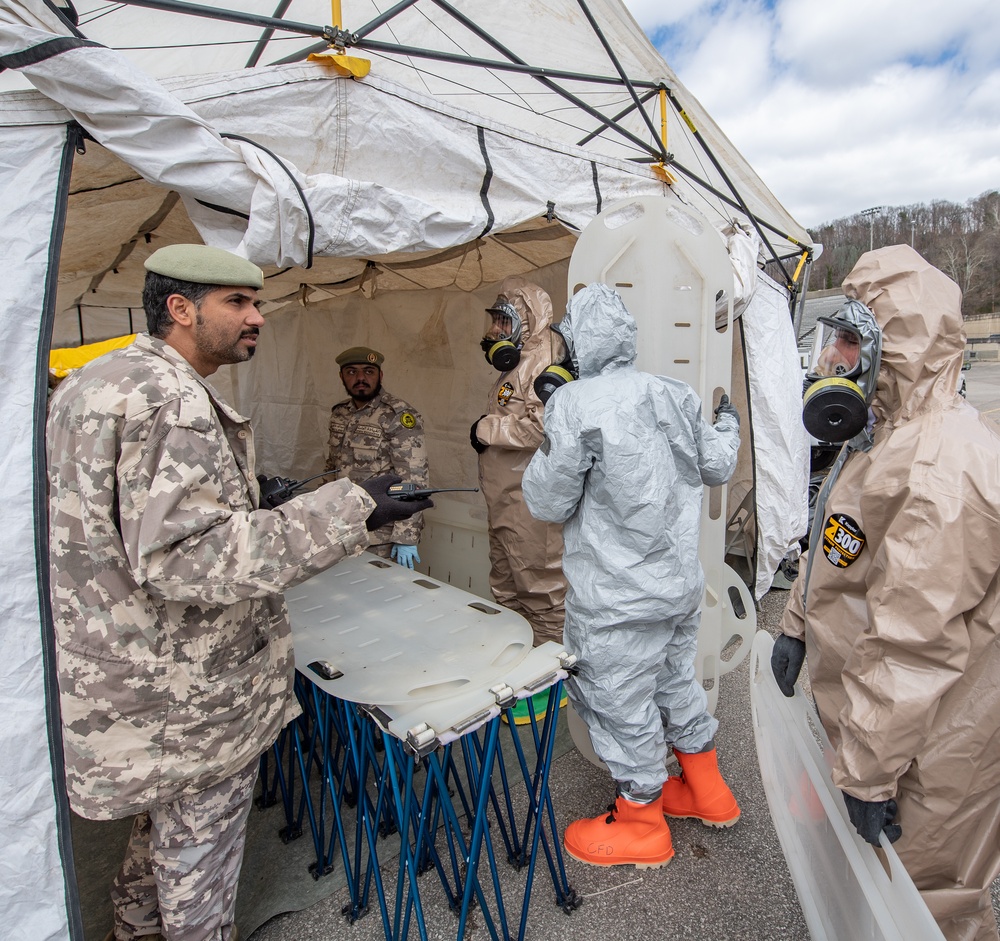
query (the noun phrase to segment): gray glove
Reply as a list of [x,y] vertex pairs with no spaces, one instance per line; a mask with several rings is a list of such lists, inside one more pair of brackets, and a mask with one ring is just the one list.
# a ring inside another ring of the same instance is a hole
[[376,530],[389,523],[408,518],[417,512],[433,507],[433,502],[427,498],[420,500],[401,500],[389,495],[387,491],[388,487],[401,482],[402,478],[397,475],[390,474],[371,478],[358,484],[376,503],[376,507],[366,520],[366,527],[368,531]]
[[731,404],[730,400],[727,394],[723,394],[714,412],[716,423],[721,414],[731,415],[736,421],[737,429],[740,425],[740,417],[738,412],[735,407]]
[[895,799],[879,801],[863,801],[844,791],[844,797],[850,819],[860,836],[873,846],[879,846],[879,834],[884,832],[889,842],[894,843],[900,838],[902,830],[900,825],[891,823],[899,811]]
[[805,643],[797,638],[782,634],[777,637],[773,646],[771,657],[771,668],[780,690],[787,697],[794,697],[794,686],[802,667],[805,655]]

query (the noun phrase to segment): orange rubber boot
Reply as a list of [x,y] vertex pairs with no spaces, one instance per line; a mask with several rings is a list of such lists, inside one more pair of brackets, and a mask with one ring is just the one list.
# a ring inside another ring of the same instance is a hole
[[700,819],[705,825],[720,828],[733,826],[740,818],[740,810],[735,798],[719,772],[715,748],[709,751],[694,753],[674,752],[681,766],[681,775],[669,777],[663,788],[661,805],[663,813],[670,817]]
[[631,801],[620,795],[610,812],[594,818],[577,820],[568,826],[564,834],[564,845],[568,854],[581,861],[595,866],[608,866],[634,864],[637,869],[659,868],[667,864],[674,856],[670,831],[662,813],[659,800],[644,804]]

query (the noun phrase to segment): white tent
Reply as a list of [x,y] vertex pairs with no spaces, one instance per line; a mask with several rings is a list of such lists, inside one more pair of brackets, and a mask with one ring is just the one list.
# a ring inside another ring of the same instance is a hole
[[[63,0],[0,0],[0,209],[7,273],[0,290],[4,342],[0,351],[0,471],[6,484],[4,590],[0,603],[0,701],[7,720],[0,735],[0,831],[8,849],[0,866],[0,923],[10,939],[82,938],[73,883],[49,626],[43,441],[48,350],[131,332],[144,326],[140,297],[144,257],[164,243],[201,240],[241,252],[265,267],[268,337],[251,366],[217,377],[232,401],[256,421],[260,470],[298,477],[320,469],[328,406],[342,396],[331,357],[345,346],[363,342],[384,349],[387,387],[419,403],[425,417],[435,485],[470,486],[476,475],[466,436],[492,372],[477,350],[482,311],[503,275],[524,273],[550,291],[557,310],[565,303],[567,263],[577,234],[604,206],[628,196],[660,194],[687,204],[728,235],[743,318],[756,456],[729,498],[756,494],[757,595],[786,548],[804,528],[806,446],[796,419],[798,370],[786,301],[799,262],[810,260],[809,240],[674,75],[617,0],[525,0],[503,5],[480,0],[405,0],[383,15],[370,0],[345,0],[342,30],[322,26],[332,12],[325,0],[243,0],[238,12],[173,0],[78,0],[75,11]],[[332,42],[348,53],[336,60],[305,61]],[[347,74],[361,57],[371,61],[371,72],[358,79]],[[774,281],[757,271],[758,248]],[[76,27],[58,11],[79,15]]]

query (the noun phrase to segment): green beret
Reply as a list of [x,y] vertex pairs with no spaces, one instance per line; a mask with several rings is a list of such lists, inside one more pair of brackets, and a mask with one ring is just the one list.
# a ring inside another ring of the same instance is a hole
[[384,361],[384,356],[379,352],[367,347],[358,346],[350,348],[342,352],[336,359],[336,363],[341,367],[358,364],[368,365],[372,365],[380,367]]
[[260,268],[244,258],[219,248],[198,244],[174,244],[159,249],[147,258],[144,264],[147,271],[191,283],[249,287],[259,289],[263,288],[263,273]]

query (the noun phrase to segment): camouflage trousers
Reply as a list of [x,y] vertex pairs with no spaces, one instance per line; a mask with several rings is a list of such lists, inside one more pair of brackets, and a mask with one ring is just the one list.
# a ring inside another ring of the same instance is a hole
[[135,817],[124,861],[114,881],[111,894],[115,912],[114,938],[120,941],[161,938],[167,941],[231,941],[234,937],[233,922],[238,878],[242,863],[248,817],[260,760],[256,760],[225,782],[201,792],[150,809]]

